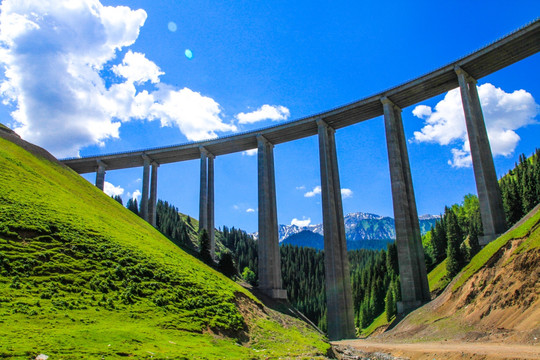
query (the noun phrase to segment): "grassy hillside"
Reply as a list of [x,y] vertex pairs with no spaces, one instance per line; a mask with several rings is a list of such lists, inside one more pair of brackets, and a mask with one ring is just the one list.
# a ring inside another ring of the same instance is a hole
[[43,353],[55,358],[70,359],[133,356],[140,358],[231,359],[305,356],[314,357],[325,354],[329,347],[320,336],[302,323],[267,309],[246,290],[185,253],[145,222],[69,169],[28,152],[0,136],[0,339],[0,356],[25,359]]

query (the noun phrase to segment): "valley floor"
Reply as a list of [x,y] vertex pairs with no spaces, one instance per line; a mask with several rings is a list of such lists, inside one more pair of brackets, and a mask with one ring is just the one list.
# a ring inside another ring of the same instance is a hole
[[[498,343],[453,342],[433,342],[399,343],[379,342],[371,340],[366,340],[357,339],[353,340],[347,340],[331,343],[335,346],[346,347],[353,351],[359,351],[359,355],[367,353],[387,353],[400,359],[421,360],[447,359],[452,360],[462,359],[479,360],[526,359],[540,359],[540,345],[522,345]],[[373,355],[372,359],[377,357]]]

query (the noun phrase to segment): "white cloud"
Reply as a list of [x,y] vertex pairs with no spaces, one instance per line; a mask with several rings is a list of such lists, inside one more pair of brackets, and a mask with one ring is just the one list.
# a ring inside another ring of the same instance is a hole
[[167,85],[161,84],[158,91],[153,94],[156,101],[152,104],[148,115],[149,119],[160,119],[162,126],[176,125],[186,136],[190,140],[196,141],[213,138],[217,137],[216,131],[224,132],[229,131],[238,131],[235,125],[223,123],[220,117],[221,108],[218,103],[211,98],[203,95],[188,88],[184,88],[180,90],[176,90]]
[[118,196],[123,195],[124,191],[125,190],[121,187],[119,186],[115,186],[111,183],[106,181],[104,183],[104,193],[110,196]]
[[239,210],[239,206],[235,204],[234,206],[233,204],[233,209],[235,210]]
[[[4,0],[0,6],[0,64],[5,72],[0,78],[0,94],[4,103],[13,108],[11,126],[25,139],[44,147],[58,157],[77,156],[80,148],[93,144],[104,145],[105,140],[119,137],[121,122],[133,119],[160,120],[162,126],[176,126],[191,141],[217,137],[216,132],[236,131],[236,126],[222,122],[220,105],[214,100],[188,88],[180,89],[160,83],[160,77],[163,73],[155,63],[147,59],[144,54],[128,50],[120,64],[113,64],[118,51],[133,44],[138,39],[140,28],[144,25],[147,15],[144,10],[133,10],[124,6],[103,6],[99,0]],[[100,74],[108,70],[118,77],[108,89]],[[135,85],[147,84],[146,90],[139,91]]]
[[134,43],[147,16],[144,10],[132,10],[126,7],[105,7],[96,0],[73,1],[65,0],[4,0],[0,6],[0,42],[3,46],[0,61],[5,70],[4,77],[0,79],[4,102],[9,101],[15,108],[12,114],[16,131],[27,140],[43,146],[58,156],[76,155],[81,145],[102,144],[105,139],[118,137],[119,123],[113,121],[104,108],[106,89],[99,73],[104,63],[114,58],[116,50]]
[[258,149],[251,149],[249,150],[244,151],[243,150],[242,155],[247,156],[252,156],[257,155],[258,151]]
[[[478,86],[478,90],[493,155],[509,156],[513,153],[520,139],[519,135],[514,131],[527,125],[537,123],[534,119],[538,113],[540,108],[530,93],[524,90],[517,90],[511,93],[507,93],[489,83]],[[424,126],[421,130],[414,133],[414,139],[418,142],[426,142],[437,143],[441,145],[461,145],[451,149],[453,159],[447,162],[454,167],[471,167],[471,158],[460,92],[458,88],[448,92],[443,99],[435,107],[433,112],[429,106],[419,105],[413,111],[413,115],[426,120]]]
[[141,84],[148,81],[155,83],[159,83],[159,76],[164,74],[155,63],[147,59],[144,54],[129,50],[125,55],[122,64],[115,65],[111,68],[114,73],[127,79],[129,83],[134,83]]
[[346,188],[342,188],[341,190],[341,194],[343,199],[347,198],[352,197],[353,193],[354,192],[350,189]]
[[140,190],[136,190],[132,193],[128,193],[128,197],[129,197],[134,200],[139,200],[140,196],[141,198],[141,194]]
[[295,225],[299,227],[305,227],[311,224],[311,220],[310,218],[306,219],[305,220],[305,216],[303,220],[296,219],[298,218],[293,218],[291,221],[291,225]]
[[298,186],[297,185],[296,190],[305,190],[306,189],[305,185],[300,185],[302,186]]
[[288,119],[290,115],[289,109],[283,106],[273,106],[266,104],[261,107],[255,111],[249,113],[245,113],[241,112],[235,116],[239,120],[239,124],[250,124],[265,120],[279,121]]
[[424,118],[428,117],[432,114],[432,110],[431,107],[424,105],[417,105],[413,111],[413,115],[419,118]]
[[321,186],[315,186],[312,191],[309,191],[304,194],[304,197],[314,197],[316,195],[321,193]]
[[252,208],[249,208],[245,211],[248,213],[254,213],[256,210]]

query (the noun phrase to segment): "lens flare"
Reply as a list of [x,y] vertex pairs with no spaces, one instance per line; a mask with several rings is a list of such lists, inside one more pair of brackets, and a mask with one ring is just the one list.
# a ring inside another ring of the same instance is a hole
[[177,27],[176,23],[171,21],[171,22],[168,23],[168,30],[172,32],[176,32],[177,28]]
[[192,59],[193,58],[193,54],[191,50],[190,49],[186,49],[185,51],[185,55],[188,59]]

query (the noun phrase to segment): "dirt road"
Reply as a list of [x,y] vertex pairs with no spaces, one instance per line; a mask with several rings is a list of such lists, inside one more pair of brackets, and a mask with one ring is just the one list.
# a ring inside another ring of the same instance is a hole
[[444,359],[452,360],[456,359],[485,360],[518,359],[540,359],[540,346],[526,345],[519,345],[492,343],[442,342],[408,343],[403,344],[393,343],[385,343],[368,340],[345,340],[332,343],[339,346],[348,346],[366,352],[379,352],[388,353],[397,357],[408,358],[412,360],[440,360]]

